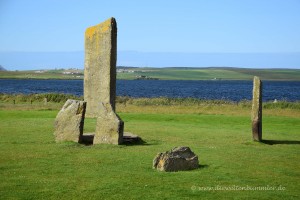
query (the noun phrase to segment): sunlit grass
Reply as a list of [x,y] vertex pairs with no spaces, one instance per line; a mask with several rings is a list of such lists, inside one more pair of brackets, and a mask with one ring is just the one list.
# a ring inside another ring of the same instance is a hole
[[[266,107],[263,112],[263,138],[266,143],[252,142],[250,116],[251,106],[249,102],[234,103],[230,102],[196,102],[191,100],[141,99],[122,100],[118,99],[117,112],[125,122],[125,131],[131,132],[143,138],[145,145],[129,146],[100,145],[86,146],[70,142],[55,144],[53,135],[54,119],[64,102],[36,102],[32,104],[28,102],[18,102],[14,104],[9,100],[0,103],[0,175],[1,179],[0,188],[1,199],[208,199],[297,199],[299,195],[299,182],[300,172],[299,168],[300,138],[300,110],[296,108]],[[201,168],[196,170],[186,172],[166,173],[158,172],[152,168],[152,160],[157,153],[169,150],[174,147],[188,145],[199,157]],[[252,191],[199,191],[200,187],[218,187],[223,187],[240,186],[238,187],[281,186],[286,190]],[[85,132],[92,132],[95,128],[96,119],[85,119]]]

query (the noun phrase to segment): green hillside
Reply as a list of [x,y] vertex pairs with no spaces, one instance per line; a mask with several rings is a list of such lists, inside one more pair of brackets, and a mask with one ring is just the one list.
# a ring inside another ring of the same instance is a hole
[[[172,80],[251,80],[255,76],[259,76],[263,80],[287,80],[291,81],[293,80],[300,81],[300,69],[256,69],[234,68],[189,68],[185,67],[169,68],[138,68],[122,67],[118,67],[117,74],[117,79],[133,80],[134,79],[149,79]],[[65,70],[59,69],[61,70],[47,70],[13,71],[0,71],[0,78],[34,79],[83,79],[83,70],[74,69]]]
[[36,70],[16,71],[0,71],[0,79],[83,79],[83,70],[66,70],[61,69],[57,70]]
[[142,76],[146,78],[152,78],[166,80],[210,80],[214,79],[221,80],[251,80],[255,76],[260,76],[264,80],[300,80],[300,69],[253,69],[231,68],[136,68],[130,69],[130,67],[127,71],[118,74],[118,79],[135,79]]

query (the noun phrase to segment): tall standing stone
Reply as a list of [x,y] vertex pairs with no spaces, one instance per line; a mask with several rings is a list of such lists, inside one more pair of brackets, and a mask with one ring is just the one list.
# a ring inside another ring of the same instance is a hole
[[67,141],[81,142],[80,141],[81,137],[83,133],[84,120],[86,107],[86,102],[82,101],[68,99],[62,108],[57,115],[56,119],[55,120],[55,131],[54,133],[56,142]]
[[251,117],[252,119],[252,130],[253,140],[257,141],[261,141],[262,139],[262,83],[259,77],[255,76],[253,82],[253,90],[252,109],[252,113]]
[[116,84],[116,70],[117,36],[117,26],[114,18],[110,18],[104,22],[95,26],[87,28],[85,35],[85,60],[84,83],[84,98],[87,103],[87,108],[86,115],[89,117],[97,117],[97,124],[93,143],[96,144],[100,143],[121,144],[123,139],[123,135],[124,123],[115,112]]
[[87,28],[85,34],[85,52],[84,87],[84,99],[87,103],[86,116],[91,117],[98,117],[100,113],[101,103],[110,103],[114,112],[115,108],[116,86],[116,69],[117,37],[117,27],[115,18],[111,18],[97,25]]

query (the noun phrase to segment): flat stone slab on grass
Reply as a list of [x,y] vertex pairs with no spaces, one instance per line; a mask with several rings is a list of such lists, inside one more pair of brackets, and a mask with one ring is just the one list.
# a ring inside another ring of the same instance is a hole
[[85,133],[81,136],[80,143],[82,144],[89,145],[93,145],[94,135],[96,134],[92,133]]
[[[124,132],[123,137],[123,142],[122,144],[134,145],[137,144],[142,144],[146,143],[142,140],[142,138],[129,132]],[[81,137],[81,143],[87,145],[92,145],[94,140],[95,133],[84,133]]]
[[130,144],[134,145],[135,144],[142,144],[146,143],[142,140],[142,138],[137,135],[135,135],[129,132],[124,132],[123,137],[123,143],[121,144],[126,144],[130,145]]
[[160,171],[173,172],[178,171],[182,171],[191,170],[199,168],[199,165],[198,156],[193,153],[189,147],[176,147],[169,151],[162,153],[157,154],[153,161],[153,168],[154,168]]

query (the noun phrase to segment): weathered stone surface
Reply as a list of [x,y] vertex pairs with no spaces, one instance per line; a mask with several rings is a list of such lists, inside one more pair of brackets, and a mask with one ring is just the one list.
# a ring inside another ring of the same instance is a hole
[[252,113],[251,117],[252,121],[252,130],[253,140],[257,141],[261,141],[262,139],[262,83],[259,77],[255,76],[253,82],[253,90],[252,109]]
[[68,99],[62,108],[57,115],[55,121],[55,131],[54,133],[56,142],[65,141],[69,141],[80,142],[80,138],[83,133],[84,120],[86,107],[86,103],[87,102]]
[[98,117],[100,110],[100,106],[99,102],[106,103],[110,103],[114,111],[115,109],[116,83],[116,65],[117,39],[117,27],[116,22],[114,18],[110,18],[104,22],[92,27],[87,28],[85,35],[85,55],[84,78],[84,99],[87,103],[87,107],[86,116],[91,117]]
[[175,148],[170,151],[169,151],[162,153],[157,154],[153,161],[153,168],[155,168],[160,171],[164,171],[168,172],[179,171],[191,170],[194,169],[199,168],[199,165],[198,156],[193,153],[189,147],[175,147]]
[[123,141],[123,135],[124,123],[120,118],[114,111],[110,103],[100,103],[100,110],[99,115],[97,119],[96,130],[94,138],[94,144],[104,143],[113,144],[121,144]]

